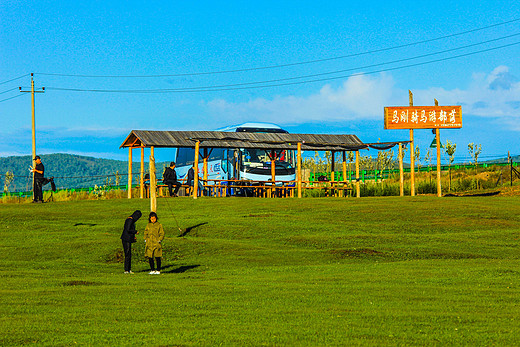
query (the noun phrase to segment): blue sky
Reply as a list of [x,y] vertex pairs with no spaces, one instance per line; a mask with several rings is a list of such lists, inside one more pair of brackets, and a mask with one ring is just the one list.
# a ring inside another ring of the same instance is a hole
[[[176,130],[210,130],[247,121],[275,122],[293,133],[337,133],[356,134],[365,142],[408,140],[408,131],[383,130],[383,107],[408,105],[408,89],[413,91],[415,105],[432,105],[435,97],[441,105],[462,105],[463,129],[441,131],[441,140],[457,143],[457,161],[468,160],[467,143],[482,143],[482,160],[520,154],[520,3],[495,1],[371,1],[360,2],[336,1],[229,1],[225,2],[137,1],[19,1],[3,0],[0,7],[0,156],[31,154],[31,104],[29,94],[18,92],[18,87],[30,88],[30,73],[35,73],[36,88],[45,87],[45,93],[36,96],[37,153],[72,153],[104,158],[125,159],[128,153],[118,147],[132,129]],[[417,130],[414,136],[423,154],[434,137],[430,130]],[[157,151],[157,160],[168,160],[172,152]],[[141,91],[160,90],[155,94]]]

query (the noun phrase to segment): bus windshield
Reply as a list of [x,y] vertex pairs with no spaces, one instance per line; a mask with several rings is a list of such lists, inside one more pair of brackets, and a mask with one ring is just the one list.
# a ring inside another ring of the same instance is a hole
[[[266,167],[270,166],[271,159],[270,158],[267,151],[258,149],[242,149],[242,163],[246,169],[251,168],[259,168]],[[280,166],[284,168],[289,169],[294,168],[295,162],[294,151],[290,150],[284,150],[280,151],[276,151],[278,158],[276,161],[276,166]]]

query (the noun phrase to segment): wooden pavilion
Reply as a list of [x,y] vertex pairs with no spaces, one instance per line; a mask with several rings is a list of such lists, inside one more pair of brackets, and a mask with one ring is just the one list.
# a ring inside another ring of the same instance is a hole
[[[356,196],[360,198],[359,169],[359,150],[371,148],[378,150],[386,150],[395,146],[399,145],[399,162],[401,182],[401,195],[403,195],[403,163],[402,146],[410,141],[404,141],[380,143],[363,143],[356,135],[332,134],[300,134],[278,133],[227,132],[211,131],[160,131],[132,130],[120,147],[129,149],[128,172],[128,187],[132,186],[132,150],[141,148],[140,189],[140,198],[144,197],[144,148],[150,148],[150,158],[149,162],[151,211],[156,211],[156,172],[154,154],[154,148],[194,148],[195,152],[194,161],[196,168],[199,164],[199,157],[203,162],[203,179],[207,180],[207,162],[211,148],[227,148],[262,149],[270,153],[271,161],[271,183],[275,183],[275,167],[277,158],[276,151],[287,150],[297,150],[297,160],[296,183],[299,199],[302,195],[301,150],[314,151],[331,151],[333,166],[335,153],[341,152],[343,156],[343,177],[346,178],[346,151],[355,151],[356,181]],[[198,175],[195,175],[193,198],[197,199]],[[131,189],[128,189],[128,198],[132,197]]]

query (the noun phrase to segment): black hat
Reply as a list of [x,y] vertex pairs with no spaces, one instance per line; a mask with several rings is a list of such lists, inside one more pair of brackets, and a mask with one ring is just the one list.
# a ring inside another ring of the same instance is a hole
[[40,156],[36,156],[35,155],[34,160],[41,159]]

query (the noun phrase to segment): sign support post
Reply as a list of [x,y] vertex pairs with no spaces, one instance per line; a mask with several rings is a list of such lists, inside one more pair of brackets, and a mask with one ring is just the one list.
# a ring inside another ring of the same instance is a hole
[[[435,132],[436,137],[436,141],[437,167],[437,195],[438,197],[442,197],[441,181],[441,156],[440,147],[441,149],[440,140],[440,129],[436,127]],[[438,106],[438,100],[434,99],[435,105],[436,106]]]
[[[410,128],[410,164],[411,192],[411,196],[415,196],[415,177],[414,148],[414,130]],[[412,108],[413,104],[413,95],[411,91],[409,89],[409,104]]]
[[[434,141],[437,148],[437,193],[438,197],[442,197],[441,176],[441,158],[440,151],[441,147],[440,136],[440,128],[449,128],[453,129],[462,128],[462,113],[461,106],[440,106],[435,98],[435,106],[413,106],[413,95],[409,90],[409,106],[384,107],[384,115],[385,129],[409,129],[410,135],[411,196],[415,196],[414,153],[414,129],[433,129],[436,136]],[[434,142],[432,141],[431,147],[433,148]]]

